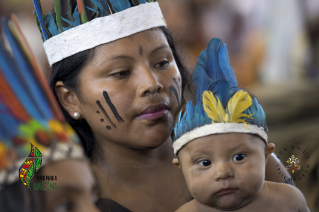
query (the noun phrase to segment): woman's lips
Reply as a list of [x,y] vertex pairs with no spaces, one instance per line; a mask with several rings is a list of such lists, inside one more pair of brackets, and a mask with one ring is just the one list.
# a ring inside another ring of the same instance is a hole
[[167,105],[163,104],[160,104],[155,106],[151,106],[147,107],[140,115],[136,116],[141,119],[153,120],[158,119],[163,117],[168,113],[168,109]]

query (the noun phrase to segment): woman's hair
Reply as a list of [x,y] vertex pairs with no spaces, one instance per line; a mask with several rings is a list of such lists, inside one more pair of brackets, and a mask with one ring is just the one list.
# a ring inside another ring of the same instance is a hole
[[[62,81],[65,87],[72,91],[76,92],[76,94],[80,96],[80,90],[79,75],[82,69],[93,57],[95,48],[94,48],[81,52],[69,57],[62,60],[52,65],[52,70],[49,79],[49,84],[60,106],[65,117],[67,122],[72,126],[79,136],[82,142],[85,151],[88,157],[92,159],[91,156],[96,144],[93,134],[89,125],[85,120],[76,120],[72,118],[62,106],[59,101],[55,92],[55,85],[57,81]],[[169,45],[173,54],[176,63],[179,69],[182,79],[182,90],[183,90],[188,80],[188,73],[186,69],[183,65],[177,53],[173,38],[170,32],[164,27],[158,27],[164,34],[167,39]]]

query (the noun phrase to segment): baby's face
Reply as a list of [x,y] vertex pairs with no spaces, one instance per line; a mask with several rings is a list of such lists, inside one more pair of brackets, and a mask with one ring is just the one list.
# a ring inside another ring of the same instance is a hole
[[258,193],[262,187],[264,182],[266,156],[270,153],[266,150],[270,148],[270,152],[273,150],[273,143],[267,148],[263,140],[256,136],[248,134],[232,133],[226,134],[219,134],[203,137],[192,141],[180,150],[178,154],[180,164],[190,192],[197,201],[205,205],[219,209],[235,209],[240,208],[249,203]]

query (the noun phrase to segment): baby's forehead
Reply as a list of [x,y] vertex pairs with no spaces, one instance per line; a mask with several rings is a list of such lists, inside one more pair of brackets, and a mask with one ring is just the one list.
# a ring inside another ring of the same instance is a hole
[[251,134],[241,133],[225,133],[223,134],[214,134],[202,137],[197,138],[191,141],[183,147],[180,151],[187,152],[190,154],[195,153],[201,152],[206,153],[206,152],[225,151],[234,151],[240,148],[247,148],[252,150],[252,151],[256,150],[257,151],[256,147],[260,146],[261,147],[265,147],[264,141],[259,137]]

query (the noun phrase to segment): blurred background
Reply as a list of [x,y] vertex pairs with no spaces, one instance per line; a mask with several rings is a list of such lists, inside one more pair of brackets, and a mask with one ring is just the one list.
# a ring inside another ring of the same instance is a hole
[[[249,90],[257,96],[266,113],[269,130],[269,142],[275,143],[276,147],[275,153],[281,156],[280,152],[284,152],[284,156],[280,158],[284,165],[288,165],[286,161],[293,154],[299,158],[301,169],[292,174],[296,179],[295,183],[305,196],[310,210],[314,212],[319,212],[319,0],[313,0],[239,0],[158,0],[169,28],[174,37],[183,60],[191,72],[196,63],[197,57],[206,46],[207,42],[214,37],[221,38],[227,45],[231,63],[240,86]],[[41,37],[32,14],[33,9],[32,0],[0,0],[0,15],[9,17],[12,12],[17,15],[23,30],[46,75],[51,72],[43,49]],[[41,0],[45,13],[51,11],[53,5],[52,0]],[[301,151],[297,151],[296,147],[300,147]]]

